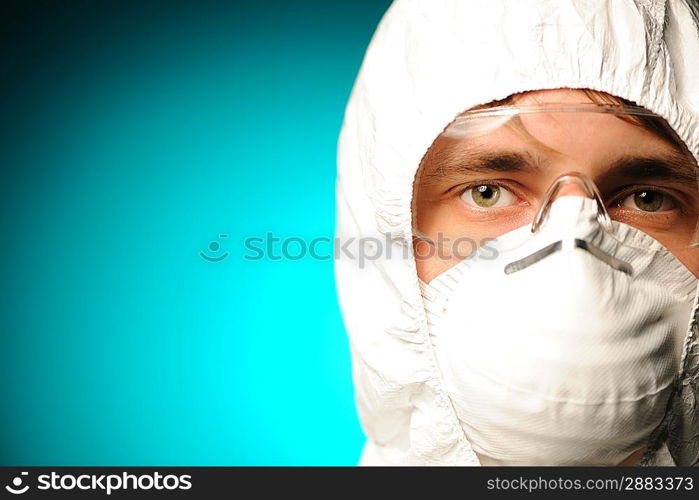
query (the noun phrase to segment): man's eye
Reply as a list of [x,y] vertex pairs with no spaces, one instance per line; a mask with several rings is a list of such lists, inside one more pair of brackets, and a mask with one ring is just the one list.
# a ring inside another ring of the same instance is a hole
[[653,212],[670,210],[676,207],[672,199],[672,198],[658,191],[648,190],[642,190],[634,193],[622,200],[619,206],[647,212]]
[[496,185],[483,184],[467,188],[461,195],[462,200],[471,206],[479,208],[494,208],[511,205],[516,199],[515,195],[503,187]]

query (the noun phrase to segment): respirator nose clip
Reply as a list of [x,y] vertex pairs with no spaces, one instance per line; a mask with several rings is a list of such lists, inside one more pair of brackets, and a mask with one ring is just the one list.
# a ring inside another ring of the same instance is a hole
[[560,240],[545,247],[522,259],[507,264],[504,269],[505,274],[511,274],[524,269],[568,246],[586,251],[602,262],[604,262],[614,269],[625,273],[629,275],[633,275],[633,269],[631,265],[607,253],[598,247],[587,241],[579,238],[575,238],[569,241]]

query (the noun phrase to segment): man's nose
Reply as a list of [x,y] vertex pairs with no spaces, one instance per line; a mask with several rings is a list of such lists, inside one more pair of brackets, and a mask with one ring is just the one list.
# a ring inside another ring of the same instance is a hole
[[592,197],[585,187],[578,183],[566,183],[562,184],[556,196],[557,197],[567,196],[571,196]]
[[546,221],[548,217],[550,209],[555,200],[563,196],[576,196],[591,199],[595,201],[598,211],[598,215],[597,219],[605,230],[611,231],[611,222],[600,193],[593,181],[586,175],[580,172],[575,171],[571,171],[561,175],[552,183],[544,197],[537,213],[532,223],[532,233],[538,232],[540,228]]

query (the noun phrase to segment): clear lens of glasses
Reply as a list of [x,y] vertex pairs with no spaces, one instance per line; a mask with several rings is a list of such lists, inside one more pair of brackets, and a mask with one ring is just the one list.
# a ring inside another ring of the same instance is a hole
[[598,207],[598,222],[606,230],[614,234],[614,221],[634,227],[657,240],[668,249],[686,251],[699,248],[699,186],[696,161],[662,118],[640,107],[587,103],[495,107],[466,112],[458,116],[439,136],[423,159],[415,179],[413,203],[413,223],[415,236],[451,258],[465,258],[487,241],[527,225],[535,233],[545,222],[551,206],[560,196],[582,196],[594,199]]

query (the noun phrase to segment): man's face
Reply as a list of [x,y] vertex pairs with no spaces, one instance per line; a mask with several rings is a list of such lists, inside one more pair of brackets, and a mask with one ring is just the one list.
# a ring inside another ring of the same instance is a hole
[[[699,213],[695,161],[689,152],[648,129],[612,114],[576,113],[538,113],[521,116],[521,127],[505,126],[478,137],[457,139],[440,136],[425,157],[415,181],[413,205],[414,225],[421,235],[435,241],[446,235],[466,236],[473,246],[531,223],[548,189],[556,178],[567,172],[576,171],[588,176],[598,187],[611,219],[633,226],[653,236],[672,252],[694,275],[699,277],[699,249],[689,249],[687,245],[693,242]],[[415,246],[418,276],[427,283],[465,256],[461,250],[458,257],[438,252],[427,252],[417,238]],[[548,90],[528,93],[518,101],[518,105],[591,102],[583,92],[576,90]],[[572,185],[564,195],[586,195]]]

